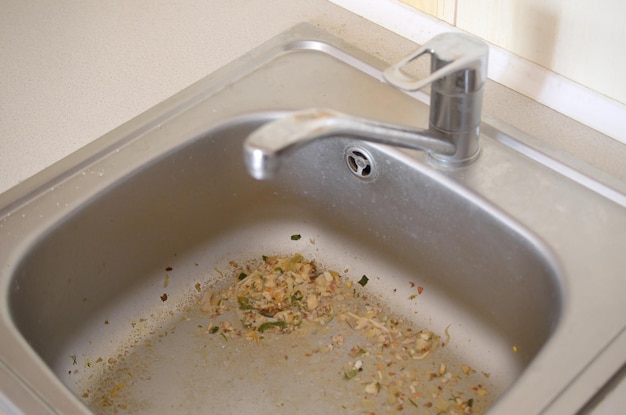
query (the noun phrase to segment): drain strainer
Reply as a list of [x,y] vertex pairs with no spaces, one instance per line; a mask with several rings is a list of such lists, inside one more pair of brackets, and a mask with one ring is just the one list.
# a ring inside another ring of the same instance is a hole
[[370,153],[362,147],[358,146],[351,146],[345,149],[345,158],[347,166],[354,175],[365,180],[371,180],[375,178],[376,174],[376,168],[374,160]]

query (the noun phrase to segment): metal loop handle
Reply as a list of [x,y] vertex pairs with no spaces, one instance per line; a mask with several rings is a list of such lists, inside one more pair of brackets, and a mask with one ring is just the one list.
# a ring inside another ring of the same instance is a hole
[[[482,85],[486,80],[486,71],[488,55],[488,46],[482,41],[472,36],[460,33],[444,33],[434,37],[416,51],[384,71],[383,76],[389,83],[398,88],[408,91],[416,91],[431,83],[461,70],[473,69],[477,78],[475,85]],[[432,68],[438,68],[425,78],[420,80],[412,77],[403,72],[402,68],[426,53],[430,53],[434,60]]]

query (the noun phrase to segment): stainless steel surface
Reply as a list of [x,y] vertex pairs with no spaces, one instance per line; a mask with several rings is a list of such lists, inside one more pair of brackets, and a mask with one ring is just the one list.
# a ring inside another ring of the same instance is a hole
[[[412,94],[406,94],[380,81],[386,64],[308,26],[298,26],[103,137],[83,150],[0,196],[0,289],[4,297],[0,314],[0,388],[23,413],[89,413],[85,389],[103,380],[96,359],[118,357],[134,372],[125,390],[134,391],[127,412],[281,412],[263,390],[263,382],[249,382],[253,403],[239,390],[211,376],[212,353],[207,353],[205,338],[197,334],[198,319],[188,309],[195,295],[194,284],[211,281],[230,259],[239,260],[267,253],[301,252],[333,268],[349,268],[349,276],[375,275],[368,287],[394,310],[441,334],[450,325],[450,351],[454,358],[491,373],[492,414],[573,414],[596,397],[626,362],[625,255],[626,209],[619,196],[608,199],[579,171],[570,177],[567,169],[555,169],[558,159],[527,156],[525,142],[493,127],[483,128],[480,158],[465,167],[450,169],[431,163],[424,154],[360,142],[377,168],[374,178],[362,180],[347,167],[344,154],[356,143],[353,139],[318,140],[287,154],[272,180],[258,182],[248,177],[240,151],[247,136],[261,126],[304,108],[329,108],[361,118],[422,128],[429,123],[429,109]],[[298,401],[300,413],[335,413],[337,401],[316,396]],[[265,382],[293,380],[293,368],[274,373],[269,365]],[[417,301],[409,300],[409,281],[426,288]],[[303,240],[295,244],[287,236],[301,232]],[[295,381],[286,392],[303,394]],[[281,409],[293,414],[294,406]]]
[[[471,162],[478,156],[483,90],[487,78],[488,50],[487,44],[472,36],[460,33],[446,33],[436,36],[427,42],[419,49],[398,63],[385,70],[384,75],[385,79],[397,87],[407,91],[416,91],[431,84],[429,130],[450,140],[455,145],[455,153],[451,155],[445,153],[433,152],[431,154],[435,160],[448,165],[462,165]],[[413,61],[427,53],[431,55],[431,75],[421,80],[414,80],[401,69],[406,67]]]
[[450,155],[455,154],[455,147],[452,143],[429,131],[418,132],[411,128],[369,120],[343,114],[330,109],[309,109],[298,111],[264,125],[252,133],[244,143],[244,160],[249,173],[256,179],[265,179],[273,177],[280,165],[281,158],[285,155],[314,140],[342,137],[346,137],[369,142],[379,143],[418,150],[425,150],[439,154]]
[[[390,67],[384,72],[384,76],[392,85],[407,91],[416,91],[432,84],[430,104],[429,128],[425,130],[360,118],[340,113],[331,109],[310,109],[298,112],[263,126],[251,134],[244,144],[244,157],[249,173],[257,179],[271,178],[278,168],[282,154],[292,151],[309,142],[317,139],[341,136],[401,147],[425,151],[441,164],[453,167],[460,167],[473,161],[478,157],[483,88],[486,82],[488,51],[487,45],[474,37],[458,33],[446,33],[435,37],[418,50],[397,64]],[[425,53],[430,53],[433,57],[431,63],[432,73],[423,80],[416,81],[403,72],[402,68]]]

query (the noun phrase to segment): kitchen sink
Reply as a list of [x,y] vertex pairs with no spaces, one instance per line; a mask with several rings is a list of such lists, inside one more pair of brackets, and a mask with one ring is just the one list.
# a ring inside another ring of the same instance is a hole
[[[367,118],[410,125],[426,125],[429,112],[422,93],[403,93],[380,81],[386,64],[305,23],[281,35],[0,196],[0,287],[3,297],[0,324],[0,403],[24,413],[155,413],[159,412],[360,413],[364,408],[347,406],[345,397],[325,399],[348,382],[344,379],[327,391],[302,386],[308,377],[294,356],[279,363],[260,361],[258,345],[242,346],[236,359],[245,366],[217,369],[225,352],[207,345],[206,319],[195,305],[203,289],[219,280],[234,264],[269,255],[301,254],[356,281],[366,274],[370,280],[363,292],[388,306],[393,313],[441,336],[448,361],[478,370],[475,380],[489,390],[483,406],[489,413],[552,414],[577,413],[587,407],[626,363],[626,277],[626,208],[624,193],[547,151],[531,146],[532,139],[493,119],[483,119],[480,158],[465,167],[448,168],[433,164],[425,154],[341,137],[313,142],[289,155],[274,178],[257,182],[246,173],[242,153],[244,139],[259,127],[294,110],[320,105]],[[272,389],[283,388],[285,393],[277,397]],[[231,347],[225,339],[219,348]]]

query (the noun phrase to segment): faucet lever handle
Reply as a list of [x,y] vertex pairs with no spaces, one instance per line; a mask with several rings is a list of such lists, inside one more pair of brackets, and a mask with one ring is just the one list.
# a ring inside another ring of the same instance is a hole
[[[444,33],[434,37],[417,50],[399,62],[386,69],[383,74],[384,78],[395,87],[408,91],[416,91],[434,82],[460,71],[468,70],[469,78],[464,74],[464,89],[468,92],[474,92],[480,89],[486,80],[486,73],[488,54],[488,47],[486,43],[472,36],[460,33]],[[402,68],[426,53],[432,55],[431,74],[425,78],[420,80],[414,78],[402,71]]]

